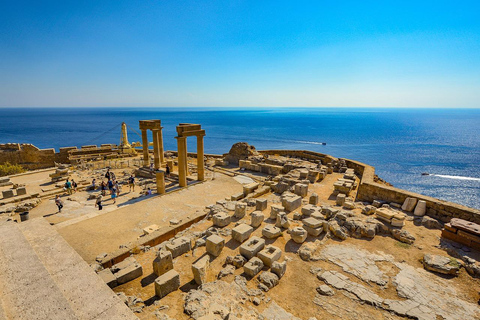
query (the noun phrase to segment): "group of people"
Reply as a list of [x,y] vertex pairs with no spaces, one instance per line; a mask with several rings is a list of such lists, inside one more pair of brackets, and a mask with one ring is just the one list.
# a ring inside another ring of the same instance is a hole
[[[116,203],[116,198],[120,196],[121,191],[121,187],[116,179],[114,172],[110,171],[108,168],[104,176],[107,180],[106,183],[104,179],[100,184],[101,193],[96,199],[95,206],[102,210],[103,206],[102,203],[103,199],[107,194],[107,187],[114,204]],[[64,188],[67,192],[70,195],[77,191],[77,183],[73,180],[67,179]],[[135,191],[135,177],[131,174],[128,180],[129,191]],[[55,203],[58,208],[58,212],[62,212],[61,211],[63,207],[63,202],[58,194],[55,198]],[[90,188],[93,190],[97,189],[96,180],[94,177]],[[152,190],[149,188],[143,193],[147,196],[152,194]],[[169,176],[170,172],[170,169],[167,165],[166,170],[166,176]]]

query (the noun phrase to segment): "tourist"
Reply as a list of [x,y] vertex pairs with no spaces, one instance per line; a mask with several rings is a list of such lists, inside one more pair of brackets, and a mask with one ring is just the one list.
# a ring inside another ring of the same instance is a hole
[[68,194],[71,195],[72,193],[72,185],[68,178],[67,179],[65,184],[65,188]]
[[148,196],[152,194],[152,192],[150,188],[151,187],[149,187],[146,192],[145,195]]
[[152,163],[150,163],[150,172],[153,173],[154,171],[154,164]]
[[108,188],[110,191],[111,194],[112,192],[112,190],[114,186],[114,181],[110,179],[109,179],[107,183],[108,187]]
[[75,182],[73,178],[71,182],[72,184],[72,188],[73,192],[75,192],[76,194],[77,190],[77,186],[78,186],[76,182]]
[[95,207],[97,207],[98,205],[99,210],[102,210],[103,206],[102,203],[102,199],[103,199],[102,195],[99,195],[96,200]]
[[96,180],[97,179],[93,178],[91,188],[93,190],[95,190],[96,186]]
[[166,165],[166,177],[169,177],[170,173],[170,169],[168,165]]
[[117,180],[115,183],[115,188],[117,192],[117,197],[119,197],[121,192],[121,188]]
[[111,178],[110,173],[110,169],[107,169],[107,172],[105,174],[105,178],[108,180],[112,179]]
[[111,192],[111,200],[112,198],[114,205],[116,202],[116,196],[117,198],[116,188],[114,187],[112,187]]
[[59,195],[56,195],[55,200],[55,204],[56,204],[58,208],[58,212],[60,213],[62,208],[63,208],[63,202],[61,200]]
[[134,191],[135,185],[135,179],[133,175],[131,175],[128,180],[129,188],[130,193],[132,191]]
[[103,180],[101,183],[101,192],[102,196],[105,196],[106,195],[106,191],[107,187],[105,182]]

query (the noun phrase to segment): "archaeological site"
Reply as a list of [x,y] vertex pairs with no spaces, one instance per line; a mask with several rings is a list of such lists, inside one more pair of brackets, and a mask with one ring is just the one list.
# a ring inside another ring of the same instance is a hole
[[[0,163],[18,164],[29,171],[0,178],[0,319],[114,319],[207,320],[262,319],[266,320],[379,319],[461,320],[480,319],[480,210],[395,188],[376,175],[374,167],[357,161],[304,150],[259,150],[245,142],[238,142],[223,154],[204,154],[204,137],[209,133],[200,124],[180,123],[176,128],[176,150],[165,150],[161,120],[142,120],[137,124],[143,141],[134,144],[128,141],[126,124],[122,125],[120,144],[93,145],[41,150],[33,145],[13,143],[0,145]],[[187,143],[195,142],[196,152],[187,152]]]

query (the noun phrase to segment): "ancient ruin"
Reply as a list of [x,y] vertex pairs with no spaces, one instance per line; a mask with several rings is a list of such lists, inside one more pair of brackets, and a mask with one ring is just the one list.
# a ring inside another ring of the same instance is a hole
[[[163,151],[161,120],[139,121],[143,139],[141,157],[127,152],[115,159],[94,158],[82,164],[65,162],[57,167],[15,175],[0,180],[0,291],[0,319],[269,319],[423,319],[480,319],[480,211],[471,208],[398,189],[376,178],[374,167],[355,161],[309,151],[293,150],[258,150],[246,143],[235,144],[228,153],[221,155],[204,154],[203,138],[206,132],[197,124],[181,124],[176,127],[178,151]],[[107,196],[103,196],[103,209],[99,210],[96,204],[102,192],[99,186],[108,170],[114,173],[121,189],[115,203]],[[129,177],[150,166],[147,129],[153,132],[154,174],[136,176],[135,186],[129,185]],[[62,178],[68,178],[78,182],[77,192],[66,194]],[[197,136],[197,153],[188,153],[186,141],[189,136]],[[55,203],[55,195],[60,196],[64,208],[59,213]],[[126,150],[131,146],[126,138],[118,148]],[[173,175],[166,177],[163,168],[168,163]],[[188,182],[196,170],[198,183]]]

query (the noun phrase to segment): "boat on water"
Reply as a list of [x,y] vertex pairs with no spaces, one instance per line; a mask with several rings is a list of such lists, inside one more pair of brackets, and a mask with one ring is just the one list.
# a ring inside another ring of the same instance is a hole
[[429,173],[425,172],[421,173],[422,176],[426,176],[431,175]]

